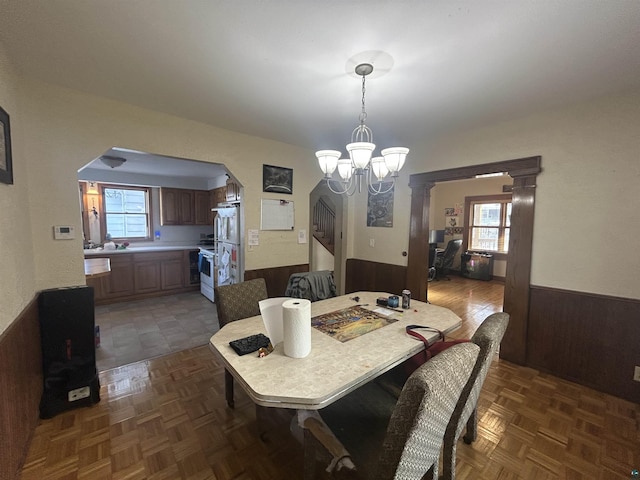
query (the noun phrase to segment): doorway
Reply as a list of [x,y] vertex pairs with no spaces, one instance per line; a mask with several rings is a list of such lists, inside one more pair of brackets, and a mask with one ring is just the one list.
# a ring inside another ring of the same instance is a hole
[[329,205],[333,210],[333,239],[334,243],[333,264],[334,279],[336,284],[336,288],[339,295],[344,294],[346,269],[346,235],[342,234],[346,230],[348,199],[343,195],[338,195],[334,193],[327,187],[326,182],[320,181],[310,194],[309,201],[309,233],[309,247],[310,271],[326,269],[318,267],[318,258],[317,249],[325,249],[320,243],[315,240],[313,234],[315,226],[314,223],[314,209],[317,204],[324,203]]
[[528,318],[531,263],[531,255],[536,179],[541,170],[541,156],[525,158],[411,175],[409,185],[412,191],[411,198],[411,213],[407,276],[406,283],[412,292],[416,292],[419,300],[426,301],[428,292],[428,243],[430,196],[431,188],[438,182],[473,178],[477,175],[505,172],[513,178],[512,197],[511,232],[509,243],[509,256],[505,277],[505,286],[503,310],[511,315],[511,319],[500,353],[501,357],[518,364],[526,364],[526,339]]

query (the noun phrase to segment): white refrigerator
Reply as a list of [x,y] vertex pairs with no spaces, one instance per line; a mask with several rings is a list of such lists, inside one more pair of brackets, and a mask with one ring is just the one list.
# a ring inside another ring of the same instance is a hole
[[240,283],[240,257],[241,253],[240,236],[240,223],[239,206],[230,206],[228,207],[218,207],[211,210],[217,214],[214,218],[214,236],[215,234],[214,246],[216,254],[214,259],[218,262],[215,266],[216,284],[219,286]]

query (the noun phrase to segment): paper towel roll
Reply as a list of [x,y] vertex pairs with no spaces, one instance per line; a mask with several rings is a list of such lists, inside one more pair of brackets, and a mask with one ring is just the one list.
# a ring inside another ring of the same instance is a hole
[[311,350],[311,302],[306,299],[291,299],[282,303],[283,317],[283,333],[284,351],[285,355],[295,358],[302,358],[307,356]]

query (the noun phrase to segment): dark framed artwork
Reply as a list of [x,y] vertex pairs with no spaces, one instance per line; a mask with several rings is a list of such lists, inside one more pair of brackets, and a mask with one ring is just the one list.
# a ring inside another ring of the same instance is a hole
[[293,169],[282,167],[267,165],[263,164],[263,192],[268,192],[289,194],[293,193],[292,183],[293,179]]
[[0,106],[0,182],[8,184],[13,184],[12,156],[11,151],[10,126],[9,121],[9,116],[5,110]]
[[[372,195],[370,192],[368,193],[367,214],[367,227],[393,227],[394,188],[391,188],[388,192],[376,195]],[[390,186],[388,181],[382,184],[383,191]]]

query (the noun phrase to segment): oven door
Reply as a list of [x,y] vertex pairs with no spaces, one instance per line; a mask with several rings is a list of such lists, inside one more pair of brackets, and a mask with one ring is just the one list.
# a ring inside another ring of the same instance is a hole
[[201,293],[212,302],[214,301],[214,291],[213,291],[215,280],[214,254],[213,252],[201,249],[199,256],[199,262],[198,260],[200,275],[200,279]]

